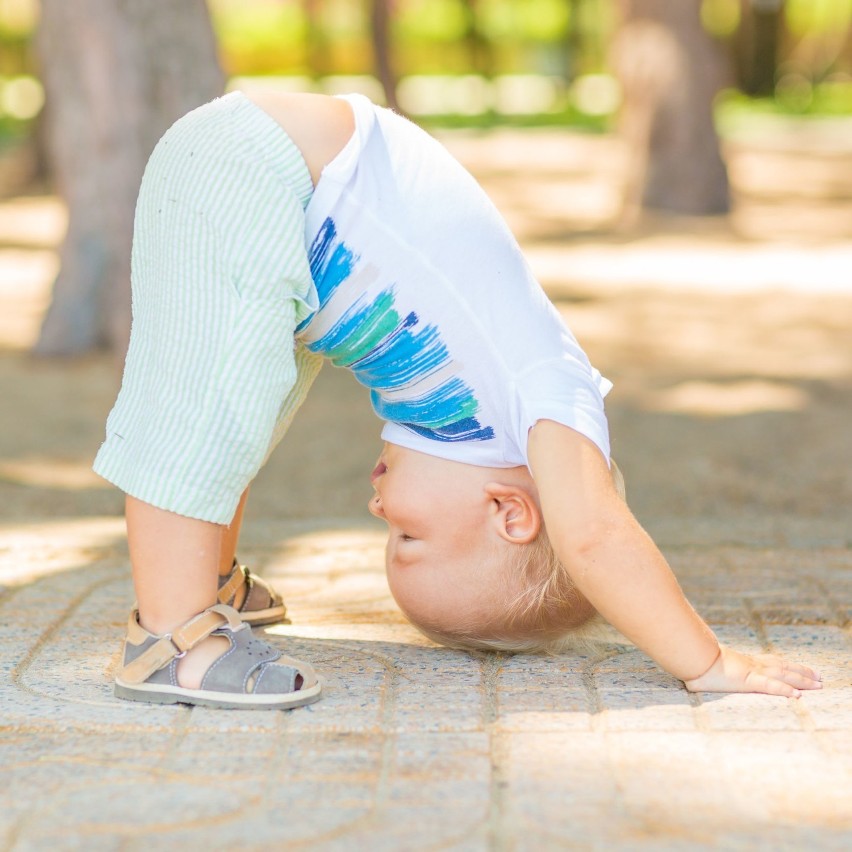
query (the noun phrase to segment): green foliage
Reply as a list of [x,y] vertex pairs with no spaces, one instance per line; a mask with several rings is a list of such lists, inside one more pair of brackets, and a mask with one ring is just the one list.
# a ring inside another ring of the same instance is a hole
[[410,0],[398,5],[394,26],[394,35],[407,42],[449,42],[465,38],[468,28],[468,18],[462,0]]
[[31,128],[31,122],[18,120],[3,114],[0,118],[0,152],[13,145],[17,142],[28,138]]
[[37,0],[2,0],[0,7],[0,39],[4,44],[8,40],[28,40],[34,31],[37,16]]
[[512,0],[480,0],[481,12],[482,32],[485,37],[495,40],[521,40],[547,42],[559,41],[564,38],[568,28],[569,18],[569,4],[564,0],[526,0],[526,2],[516,2]]
[[[531,41],[550,42],[562,40],[568,25],[569,3],[565,0],[480,0],[477,4],[476,27],[479,36],[491,41]],[[464,0],[411,0],[398,5],[395,29],[396,37],[414,43],[422,41],[447,43],[468,36],[474,20]]]
[[[575,5],[566,0],[477,0],[475,18],[465,0],[403,0],[394,4],[391,28],[395,60],[400,74],[445,73],[468,73],[473,69],[472,52],[474,42],[487,53],[492,73],[551,70],[562,61],[554,57],[564,49],[571,23],[568,11]],[[306,73],[313,46],[322,43],[327,74],[369,73],[372,69],[372,54],[365,2],[358,0],[325,0],[317,4],[319,25],[312,31],[305,15],[303,3],[296,0],[209,0],[224,62],[229,73],[238,75]],[[573,23],[583,30],[585,41],[603,40],[605,27],[598,25],[606,16],[611,0],[582,0],[582,19]]]
[[812,101],[807,110],[809,114],[815,115],[838,116],[852,116],[852,82],[831,82],[820,84],[814,88]]
[[[528,74],[549,76],[595,74],[606,70],[607,43],[618,15],[616,0],[476,0],[394,0],[391,29],[393,59],[399,76],[483,74],[490,79],[503,75]],[[305,0],[208,0],[225,70],[232,75],[291,75],[318,76],[374,73],[367,0],[318,0],[314,5],[316,20],[311,24]],[[730,92],[720,99],[719,114],[723,122],[750,115],[831,116],[852,114],[852,52],[841,44],[852,23],[852,0],[785,0],[783,20],[787,35],[775,99],[752,99]],[[32,41],[39,0],[0,0],[0,78],[13,78],[34,72]],[[522,125],[558,123],[598,130],[608,127],[608,115],[589,116],[578,109],[579,99],[566,98],[546,114],[508,117],[491,112],[473,116],[431,116],[429,123],[488,127],[498,122]],[[701,13],[705,28],[717,37],[732,38],[741,24],[743,0],[702,0]],[[0,137],[18,137],[32,123],[11,117],[0,107]]]
[[701,7],[701,18],[704,28],[713,36],[723,38],[732,36],[739,26],[741,17],[741,9],[740,0],[703,0]]
[[302,69],[305,62],[305,45],[308,27],[300,3],[271,1],[273,2],[233,3],[211,3],[211,12],[219,43],[220,53],[228,73],[237,74],[252,73],[256,74],[273,73],[283,70],[294,71]]
[[785,7],[785,17],[787,27],[793,36],[802,37],[813,34],[827,34],[843,32],[847,29],[852,21],[852,3],[848,0],[787,0]]
[[479,129],[486,130],[498,127],[570,127],[575,130],[591,133],[602,133],[611,129],[611,117],[589,115],[580,111],[571,104],[559,110],[541,114],[508,116],[491,111],[477,115],[437,114],[417,117],[417,123],[426,127],[456,129]]
[[778,116],[790,118],[852,117],[852,82],[828,82],[811,87],[797,94],[772,98],[751,98],[735,90],[726,90],[718,99],[716,112],[718,129],[724,134],[734,133],[742,127],[765,116]]

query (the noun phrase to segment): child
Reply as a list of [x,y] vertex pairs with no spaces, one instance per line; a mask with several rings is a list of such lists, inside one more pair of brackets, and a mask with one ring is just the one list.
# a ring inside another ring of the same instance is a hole
[[388,523],[387,572],[392,594],[411,621],[430,636],[459,647],[547,648],[598,612],[692,690],[755,691],[791,696],[821,685],[813,670],[769,657],[751,658],[722,647],[683,596],[662,556],[628,511],[613,482],[603,398],[611,386],[592,366],[530,273],[511,234],[483,192],[441,146],[412,124],[360,97],[231,94],[184,116],[160,141],[145,172],[136,213],[133,259],[133,325],[123,384],[94,468],[127,493],[128,540],[138,607],[131,614],[116,694],[134,700],[248,707],[290,707],[318,699],[321,689],[311,668],[252,638],[247,625],[284,617],[280,597],[236,565],[234,555],[247,487],[288,426],[324,358],[349,369],[369,388],[374,409],[384,421],[385,448],[372,476],[375,494],[368,508]]

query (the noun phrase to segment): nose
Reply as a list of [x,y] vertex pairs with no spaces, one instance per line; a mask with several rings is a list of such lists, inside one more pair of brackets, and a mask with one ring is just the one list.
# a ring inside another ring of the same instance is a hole
[[371,498],[368,503],[368,509],[373,516],[384,519],[384,513],[380,496],[377,491]]

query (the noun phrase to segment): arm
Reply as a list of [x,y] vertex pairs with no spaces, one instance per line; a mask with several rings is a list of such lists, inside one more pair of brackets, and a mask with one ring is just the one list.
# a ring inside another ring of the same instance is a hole
[[569,428],[547,420],[538,422],[530,432],[528,449],[531,469],[538,489],[545,523],[553,546],[579,591],[611,623],[666,670],[685,682],[692,691],[754,691],[793,696],[802,688],[819,688],[818,676],[806,667],[787,664],[773,657],[749,657],[720,646],[713,633],[687,601],[665,559],[616,492],[606,463],[599,450],[586,438]]

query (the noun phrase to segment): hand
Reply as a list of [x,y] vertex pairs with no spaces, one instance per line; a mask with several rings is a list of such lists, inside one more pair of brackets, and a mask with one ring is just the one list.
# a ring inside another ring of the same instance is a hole
[[802,690],[819,689],[823,686],[820,675],[807,666],[790,662],[773,655],[746,655],[722,646],[718,657],[709,670],[699,677],[684,682],[689,692],[739,692],[760,693],[799,698]]

